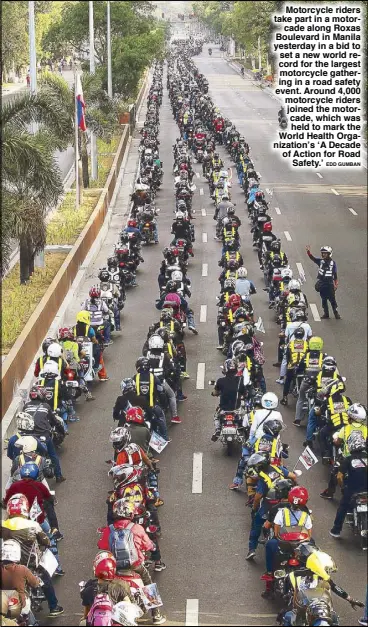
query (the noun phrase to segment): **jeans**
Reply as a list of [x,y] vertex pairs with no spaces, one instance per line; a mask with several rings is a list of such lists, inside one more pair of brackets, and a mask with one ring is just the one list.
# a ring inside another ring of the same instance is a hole
[[259,539],[264,521],[263,516],[265,512],[264,504],[262,504],[259,509],[253,517],[251,529],[249,537],[249,550],[254,550],[257,548]]
[[56,596],[54,588],[49,573],[41,566],[38,567],[39,575],[43,583],[43,591],[45,595],[50,611],[56,608],[58,604],[58,600]]
[[165,415],[162,409],[162,408],[157,405],[153,408],[153,410],[154,418],[153,418],[157,433],[163,438],[168,441],[168,434]]
[[329,313],[328,301],[330,301],[334,313],[337,309],[337,304],[335,296],[335,291],[334,286],[331,282],[331,284],[327,284],[322,286],[320,290],[320,294],[322,303],[322,307],[326,315],[330,314]]
[[115,330],[117,331],[121,330],[121,326],[120,311],[118,307],[118,306],[115,305],[114,308],[114,314]]
[[109,342],[111,339],[111,326],[110,321],[106,321],[105,319],[104,324],[104,340],[105,342]]
[[50,547],[49,547],[56,559],[57,559],[59,567],[61,567],[60,562],[58,551],[58,548],[56,540],[52,537],[51,532],[51,528],[49,523],[46,518],[43,523],[42,522],[41,527],[45,534],[49,537],[50,541]]
[[177,416],[177,406],[176,397],[175,393],[169,384],[165,379],[163,382],[163,386],[166,394],[168,398],[168,400],[170,411],[172,417]]
[[346,515],[349,509],[352,498],[354,492],[345,487],[343,495],[340,501],[338,509],[335,518],[333,526],[333,530],[337,532],[341,532]]
[[196,327],[194,319],[194,314],[192,310],[188,308],[187,311],[187,315],[188,327],[191,327],[195,329]]
[[59,459],[52,439],[50,436],[46,441],[47,451],[51,461],[54,467],[56,477],[61,477],[62,473]]
[[[144,564],[134,567],[133,570],[139,574],[141,578],[144,585],[149,585],[153,583],[151,576]],[[161,608],[154,608],[156,609],[152,609],[152,615],[153,617],[161,614],[160,609]]]
[[269,540],[268,540],[265,546],[266,556],[266,571],[270,573],[274,571],[274,560],[276,553],[277,555],[279,545],[279,541],[277,538],[273,538]]
[[59,529],[58,521],[54,507],[54,504],[49,501],[45,500],[44,503],[44,508],[47,518],[48,521],[52,529],[53,528]]
[[233,483],[237,485],[242,485],[243,483],[243,477],[247,462],[251,454],[251,450],[246,447],[242,447],[242,456],[239,460],[237,468],[236,475],[233,480]]
[[284,397],[287,397],[290,391],[290,388],[293,380],[294,374],[294,369],[287,369],[284,381],[283,394]]
[[286,376],[287,370],[287,363],[286,350],[284,350],[284,351],[281,364],[280,373],[280,377],[282,378]]
[[317,416],[315,413],[314,407],[313,406],[309,413],[308,420],[306,436],[306,439],[310,441],[313,439],[313,435],[317,427]]
[[297,421],[301,421],[303,417],[303,405],[306,403],[307,399],[307,392],[310,387],[310,383],[308,383],[305,378],[301,384],[301,385],[299,389],[299,394],[296,406],[296,413],[295,420]]
[[334,428],[332,424],[327,424],[329,425],[326,425],[321,429],[319,434],[321,446],[321,452],[322,456],[326,455],[326,453],[328,454],[332,454],[331,443],[327,440],[329,440],[329,436],[337,430],[338,429]]

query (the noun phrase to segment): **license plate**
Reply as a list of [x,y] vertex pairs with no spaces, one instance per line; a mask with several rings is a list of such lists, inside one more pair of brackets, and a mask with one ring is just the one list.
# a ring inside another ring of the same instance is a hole
[[368,510],[368,504],[360,504],[362,505],[357,505],[357,512],[367,512]]
[[71,387],[78,387],[78,385],[79,385],[77,381],[66,381],[66,386]]
[[236,428],[234,427],[225,427],[224,429],[223,427],[222,433],[225,435],[235,435],[236,433]]

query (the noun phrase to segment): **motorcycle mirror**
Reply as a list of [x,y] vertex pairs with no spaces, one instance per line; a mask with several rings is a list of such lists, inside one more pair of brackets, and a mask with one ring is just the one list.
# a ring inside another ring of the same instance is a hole
[[159,208],[158,208],[156,209],[156,213],[158,213],[162,210]]
[[344,377],[341,377],[343,382],[346,382],[347,378],[343,376]]

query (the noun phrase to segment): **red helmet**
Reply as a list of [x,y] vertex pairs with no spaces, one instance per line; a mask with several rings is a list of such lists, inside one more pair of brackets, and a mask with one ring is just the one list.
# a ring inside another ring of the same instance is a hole
[[47,400],[47,396],[48,394],[47,390],[43,387],[35,385],[30,389],[29,395],[32,400],[40,400],[41,402]]
[[126,421],[141,424],[145,423],[144,422],[144,413],[142,408],[140,407],[132,407],[127,411],[126,416]]
[[263,224],[263,232],[271,232],[272,230],[272,224],[271,222],[267,222]]
[[128,221],[127,226],[136,228],[137,226],[137,221],[132,219]]
[[68,334],[69,330],[66,326],[65,328],[60,328],[58,332],[58,338],[59,340],[63,340],[68,339]]
[[179,255],[179,251],[178,248],[174,247],[170,249],[172,254],[175,256],[178,256]]
[[18,516],[28,517],[29,513],[29,504],[28,500],[25,495],[20,493],[12,496],[9,500],[7,504],[7,513],[9,517]]
[[89,297],[92,298],[100,298],[101,294],[101,290],[100,289],[96,287],[92,287],[89,292]]
[[307,489],[302,486],[295,486],[289,491],[288,498],[289,503],[296,506],[305,506],[309,499],[309,495]]
[[116,577],[116,561],[115,557],[111,552],[107,551],[100,551],[95,558],[93,564],[94,575],[100,579],[111,580]]
[[179,169],[183,171],[185,170],[185,172],[188,168],[188,167],[186,163],[183,163],[181,164]]
[[228,303],[231,308],[240,306],[242,302],[241,296],[238,294],[234,294],[230,295]]

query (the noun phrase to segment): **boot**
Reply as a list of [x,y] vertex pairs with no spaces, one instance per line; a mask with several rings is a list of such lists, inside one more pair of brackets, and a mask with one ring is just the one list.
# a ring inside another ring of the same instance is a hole
[[341,319],[341,317],[338,311],[337,310],[336,308],[334,311],[335,320],[336,319]]
[[324,313],[321,317],[321,319],[329,319],[329,312],[328,308],[326,309],[324,309]]

